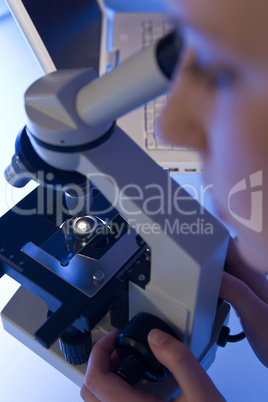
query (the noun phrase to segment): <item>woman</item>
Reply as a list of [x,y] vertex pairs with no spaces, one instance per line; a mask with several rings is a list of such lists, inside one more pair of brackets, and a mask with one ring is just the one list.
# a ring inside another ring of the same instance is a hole
[[[230,244],[228,255],[229,273],[225,273],[222,280],[221,297],[232,304],[238,313],[249,341],[256,355],[264,365],[268,366],[268,287],[265,272],[268,273],[268,213],[266,208],[268,187],[267,173],[268,169],[268,28],[267,24],[268,2],[264,0],[168,0],[174,20],[185,43],[183,58],[175,75],[170,98],[160,123],[163,136],[172,143],[196,148],[200,153],[203,163],[205,180],[212,186],[215,204],[220,216],[238,232],[238,240]],[[158,330],[154,330],[149,334],[148,341],[153,353],[174,375],[182,389],[182,396],[175,400],[200,401],[223,401],[223,398],[186,346]],[[157,401],[154,397],[145,394],[137,389],[133,389],[110,371],[115,333],[111,333],[98,342],[93,350],[81,394],[84,401]]]

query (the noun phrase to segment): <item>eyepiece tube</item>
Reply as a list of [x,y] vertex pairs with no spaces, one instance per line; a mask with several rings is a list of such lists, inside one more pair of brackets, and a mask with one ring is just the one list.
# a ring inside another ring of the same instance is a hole
[[176,33],[172,32],[151,46],[136,55],[125,61],[109,73],[95,80],[81,89],[78,93],[76,100],[76,108],[79,115],[84,122],[91,127],[99,126],[113,121],[119,117],[151,100],[167,91],[172,73],[180,57],[182,46],[182,42]]

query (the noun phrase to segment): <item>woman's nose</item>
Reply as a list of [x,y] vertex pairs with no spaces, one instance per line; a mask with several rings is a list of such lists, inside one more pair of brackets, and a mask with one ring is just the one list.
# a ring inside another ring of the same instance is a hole
[[172,144],[195,149],[205,153],[207,147],[207,142],[204,121],[204,117],[201,111],[205,109],[200,96],[200,89],[193,84],[190,84],[188,79],[179,71],[176,78],[175,78],[167,104],[159,120],[159,130],[163,138],[168,142]]

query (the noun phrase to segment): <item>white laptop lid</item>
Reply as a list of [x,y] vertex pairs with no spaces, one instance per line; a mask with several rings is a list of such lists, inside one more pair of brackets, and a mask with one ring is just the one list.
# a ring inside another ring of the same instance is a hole
[[48,73],[60,68],[92,67],[99,70],[100,53],[101,49],[102,31],[106,24],[103,23],[104,9],[102,1],[90,0],[37,0],[7,0],[8,5],[23,34],[28,42],[45,73]]

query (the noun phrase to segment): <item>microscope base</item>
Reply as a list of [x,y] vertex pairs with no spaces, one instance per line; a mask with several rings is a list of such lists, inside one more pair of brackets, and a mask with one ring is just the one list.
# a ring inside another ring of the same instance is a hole
[[[21,286],[2,311],[1,316],[4,329],[10,334],[34,352],[68,378],[73,382],[80,387],[82,386],[87,367],[87,363],[77,366],[71,365],[65,361],[59,346],[58,342],[54,343],[50,349],[45,348],[35,340],[34,335],[36,328],[40,327],[46,319],[47,307],[45,302]],[[221,328],[228,318],[229,310],[229,306],[224,301],[218,309],[210,345],[201,360],[202,367],[206,370],[211,366],[216,356],[217,346],[216,341]],[[163,383],[146,383],[142,384],[142,388],[148,392],[155,395],[159,398],[166,398],[178,391],[178,386],[172,376],[171,376]],[[107,317],[102,320],[98,326],[92,332],[93,342],[100,338],[112,328]]]

